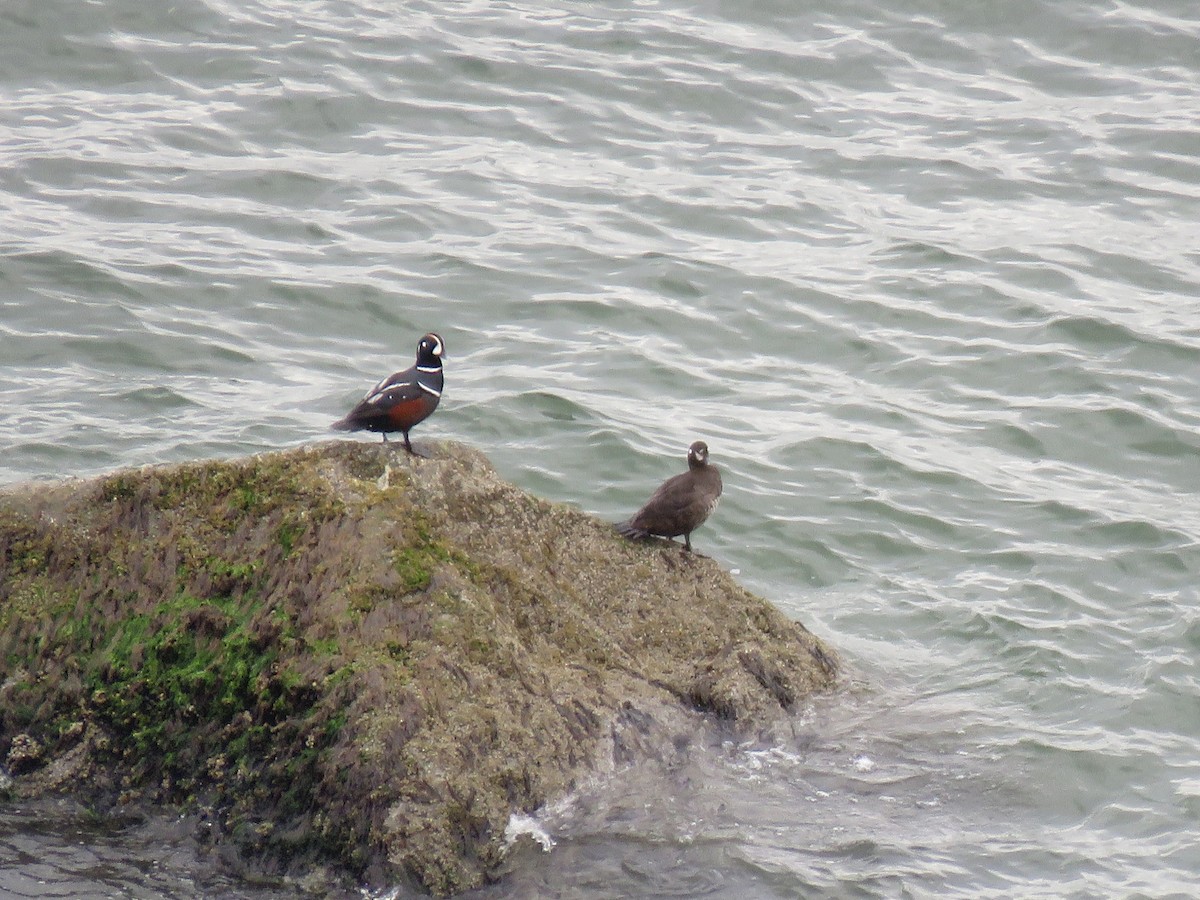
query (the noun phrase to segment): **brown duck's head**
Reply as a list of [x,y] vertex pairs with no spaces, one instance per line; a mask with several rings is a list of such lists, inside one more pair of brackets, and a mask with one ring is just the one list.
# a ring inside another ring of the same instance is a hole
[[687,459],[690,469],[700,468],[708,464],[708,447],[706,443],[702,441],[695,441],[689,448]]

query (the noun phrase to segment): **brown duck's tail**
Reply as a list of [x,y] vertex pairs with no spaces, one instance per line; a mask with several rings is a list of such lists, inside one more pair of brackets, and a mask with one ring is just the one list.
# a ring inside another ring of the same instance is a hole
[[355,430],[356,424],[350,420],[349,415],[335,422],[330,426],[332,430],[341,431],[350,431]]
[[632,520],[616,524],[615,527],[619,534],[632,539],[644,539],[650,536],[648,532],[632,525]]

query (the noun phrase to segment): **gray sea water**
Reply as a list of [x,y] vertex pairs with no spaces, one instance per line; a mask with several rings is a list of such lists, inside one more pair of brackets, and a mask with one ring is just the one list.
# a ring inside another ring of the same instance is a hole
[[[410,364],[421,332],[440,331],[449,351],[443,405],[413,438],[453,438],[482,448],[516,484],[616,521],[682,465],[688,443],[705,438],[725,476],[725,499],[694,543],[843,652],[847,684],[805,711],[794,736],[775,744],[723,745],[602,781],[537,820],[552,850],[528,839],[513,847],[508,880],[477,897],[1192,897],[1197,890],[1200,846],[1200,12],[1186,0],[675,2],[568,3],[303,0],[3,0],[0,16],[0,482],[94,474],[125,466],[237,455],[331,439],[327,429],[378,377]],[[100,826],[51,805],[0,809],[0,896],[100,897],[291,896],[225,877],[168,822]]]

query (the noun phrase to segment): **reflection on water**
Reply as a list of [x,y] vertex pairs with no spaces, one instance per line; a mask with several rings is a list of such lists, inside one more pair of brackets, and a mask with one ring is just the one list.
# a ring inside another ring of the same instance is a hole
[[0,806],[0,896],[15,898],[91,898],[134,897],[158,900],[193,898],[201,896],[253,900],[294,897],[295,892],[257,888],[223,872],[215,859],[200,852],[194,839],[195,820],[152,814],[146,817],[98,818],[70,801],[43,800],[32,803],[14,802]]

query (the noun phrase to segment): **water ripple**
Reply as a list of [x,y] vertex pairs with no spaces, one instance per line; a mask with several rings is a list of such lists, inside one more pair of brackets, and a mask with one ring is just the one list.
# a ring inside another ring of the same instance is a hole
[[661,772],[565,822],[552,861],[520,856],[512,888],[589,895],[895,893],[918,881],[952,897],[1189,892],[1197,854],[1177,838],[1195,821],[1194,727],[1178,715],[1197,698],[1195,588],[1200,572],[1200,255],[1195,251],[1200,25],[1179,3],[986,7],[936,2],[719,8],[636,3],[616,14],[591,7],[414,3],[398,11],[370,0],[74,6],[53,2],[0,9],[0,210],[0,388],[4,481],[247,452],[323,439],[329,423],[382,374],[410,364],[416,335],[436,327],[449,343],[446,399],[426,432],[479,444],[520,484],[614,520],[628,514],[702,436],[725,474],[726,496],[701,545],[845,652],[854,687],[831,703],[793,757],[700,753],[685,766],[690,785]]

